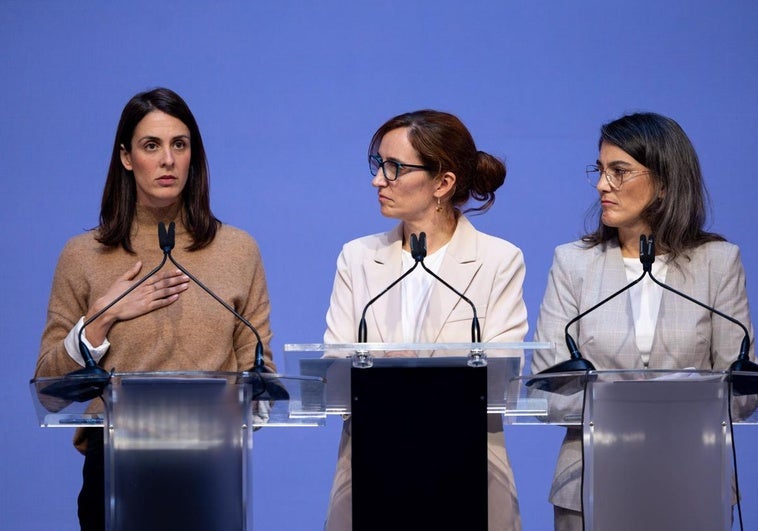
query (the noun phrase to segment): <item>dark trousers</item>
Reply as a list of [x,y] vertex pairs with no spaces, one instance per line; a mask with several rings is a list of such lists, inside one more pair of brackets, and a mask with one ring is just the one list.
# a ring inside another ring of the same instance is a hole
[[81,490],[78,497],[78,515],[81,531],[105,531],[105,503],[104,480],[104,453],[103,428],[86,428],[86,435],[88,443],[82,473],[83,481]]

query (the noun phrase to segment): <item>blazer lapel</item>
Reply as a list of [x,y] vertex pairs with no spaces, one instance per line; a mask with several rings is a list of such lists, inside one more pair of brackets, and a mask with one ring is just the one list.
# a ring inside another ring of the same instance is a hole
[[[481,266],[478,256],[476,231],[469,221],[461,215],[458,220],[458,224],[449,244],[438,275],[457,291],[467,297],[466,293],[474,277]],[[436,342],[449,319],[454,309],[460,305],[465,305],[473,318],[473,314],[468,303],[452,290],[436,279],[431,292],[429,305],[422,329],[422,336],[425,341]],[[461,337],[460,342],[470,342],[470,337]]]
[[[364,279],[368,294],[367,302],[376,297],[402,274],[402,245],[401,226],[390,232],[388,245],[380,242],[375,252],[367,257],[364,263]],[[399,282],[376,300],[369,309],[367,315],[367,320],[369,324],[367,342],[401,342],[402,336],[401,286]],[[369,313],[373,319],[368,319]]]

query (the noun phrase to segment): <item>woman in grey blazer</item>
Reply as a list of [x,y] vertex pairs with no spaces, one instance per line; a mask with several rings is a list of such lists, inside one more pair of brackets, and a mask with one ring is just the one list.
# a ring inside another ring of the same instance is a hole
[[[326,320],[325,343],[356,343],[360,317],[367,303],[413,265],[409,243],[411,234],[426,233],[428,254],[423,263],[475,304],[481,325],[481,342],[521,342],[527,333],[527,315],[522,292],[525,269],[522,252],[510,242],[477,231],[464,215],[466,211],[485,212],[493,204],[496,190],[503,184],[507,172],[502,161],[477,149],[469,132],[457,117],[440,111],[422,110],[393,117],[376,131],[369,146],[369,163],[381,213],[400,222],[394,230],[357,239],[345,244],[338,258],[335,279]],[[471,306],[419,268],[374,303],[366,315],[368,341],[373,342],[465,342],[471,339]],[[501,419],[497,417],[488,430],[488,528],[494,531],[518,531],[521,527],[513,475],[505,448]],[[331,494],[326,529],[330,531],[348,531],[352,529],[350,419],[345,422],[339,449],[337,468]],[[409,449],[431,441],[406,441]],[[479,206],[461,210],[471,199],[479,201]]]
[[[598,162],[587,167],[587,177],[599,193],[597,228],[577,241],[556,248],[533,340],[554,342],[556,350],[534,352],[531,373],[537,373],[570,357],[564,338],[564,327],[572,319],[641,275],[640,236],[654,235],[657,249],[652,273],[660,281],[744,323],[753,338],[743,268],[738,247],[725,241],[722,236],[704,230],[707,196],[696,152],[686,134],[674,120],[654,113],[638,113],[622,117],[601,127]],[[656,285],[646,276],[644,280],[575,323],[570,331],[584,357],[598,369],[727,369],[736,358],[744,335],[740,327],[679,296]],[[555,530],[583,530],[581,506],[582,446],[580,428],[569,428],[561,448],[549,498],[555,509]],[[749,354],[754,358],[753,344]]]

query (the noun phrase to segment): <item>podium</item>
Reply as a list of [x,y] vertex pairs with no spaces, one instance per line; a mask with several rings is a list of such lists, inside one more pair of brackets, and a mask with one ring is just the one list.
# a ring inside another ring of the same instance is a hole
[[[252,433],[257,428],[293,426],[321,426],[324,421],[323,380],[315,377],[290,377],[271,373],[183,372],[153,372],[149,373],[113,373],[99,398],[82,403],[59,397],[59,389],[66,388],[66,377],[31,380],[32,394],[41,427],[104,427],[106,527],[109,531],[144,531],[170,529],[205,531],[209,529],[247,530],[248,500],[250,496]],[[309,398],[305,402],[300,398],[304,392]]]
[[[554,424],[581,429],[583,454],[582,497],[585,531],[614,531],[691,529],[732,530],[732,512],[734,475],[731,428],[733,423],[756,423],[754,412],[758,395],[732,396],[730,379],[733,375],[720,371],[680,370],[642,370],[589,371],[582,373],[560,373],[519,377],[521,388],[514,408],[507,417],[513,423],[533,423]],[[757,375],[745,373],[739,377],[750,379]]]
[[486,531],[488,520],[488,427],[493,423],[502,431],[502,415],[507,408],[508,386],[520,375],[524,350],[548,345],[533,343],[503,343],[475,344],[449,343],[420,344],[357,343],[353,344],[285,344],[285,367],[287,372],[323,378],[326,383],[326,414],[349,416],[352,459],[352,528],[359,531],[422,529],[465,529],[469,531]]

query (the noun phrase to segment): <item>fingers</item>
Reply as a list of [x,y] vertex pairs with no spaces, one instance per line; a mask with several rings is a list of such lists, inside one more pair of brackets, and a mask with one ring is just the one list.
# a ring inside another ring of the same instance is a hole
[[178,270],[167,272],[161,275],[153,282],[146,286],[146,296],[148,303],[164,301],[166,304],[160,304],[151,308],[160,307],[164,306],[176,300],[181,292],[185,291],[189,286],[189,277]]

